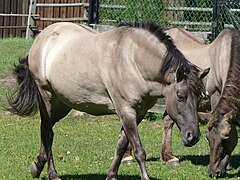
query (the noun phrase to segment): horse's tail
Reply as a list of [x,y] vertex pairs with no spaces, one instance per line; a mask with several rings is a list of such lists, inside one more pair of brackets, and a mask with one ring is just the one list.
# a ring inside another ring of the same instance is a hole
[[33,75],[29,68],[28,60],[28,56],[20,60],[18,65],[15,65],[15,68],[14,72],[17,76],[18,88],[14,94],[8,96],[8,101],[10,106],[11,106],[9,110],[11,113],[16,114],[22,116],[27,116],[36,114],[38,110],[39,103],[42,99]]

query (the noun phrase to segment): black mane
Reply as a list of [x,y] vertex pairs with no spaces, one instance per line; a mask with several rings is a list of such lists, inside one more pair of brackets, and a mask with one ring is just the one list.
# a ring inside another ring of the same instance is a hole
[[124,26],[128,27],[141,28],[146,30],[153,34],[158,38],[160,42],[164,43],[167,49],[167,53],[164,59],[164,61],[160,70],[160,75],[163,76],[164,76],[167,71],[169,72],[173,72],[181,65],[183,65],[184,68],[186,73],[189,73],[192,65],[188,64],[190,63],[184,56],[176,47],[171,37],[164,32],[163,29],[154,23],[148,22],[147,23],[139,22],[132,23],[124,22],[117,26],[119,27]]

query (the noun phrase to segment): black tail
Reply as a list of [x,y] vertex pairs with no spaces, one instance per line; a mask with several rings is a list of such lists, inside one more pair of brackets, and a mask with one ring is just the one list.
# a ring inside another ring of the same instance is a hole
[[8,97],[8,101],[11,107],[10,107],[9,111],[13,113],[21,116],[25,116],[34,115],[38,110],[38,106],[41,99],[41,96],[36,83],[33,75],[29,69],[28,58],[28,56],[19,61],[19,65],[15,65],[15,69],[14,73],[15,73],[17,77],[18,87],[17,91],[13,94],[9,96]]

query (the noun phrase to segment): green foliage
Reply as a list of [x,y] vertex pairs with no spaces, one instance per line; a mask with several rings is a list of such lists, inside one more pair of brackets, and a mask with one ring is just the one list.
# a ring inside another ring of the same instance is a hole
[[145,115],[145,119],[151,121],[158,120],[162,119],[162,114],[161,113],[157,113],[149,112]]
[[13,69],[13,64],[18,62],[18,60],[26,55],[32,43],[32,40],[25,40],[21,38],[9,38],[5,39],[0,39],[0,77],[6,76],[8,74],[12,72],[11,69]]
[[163,0],[155,0],[135,1],[130,0],[120,1],[112,1],[104,0],[100,2],[102,3],[100,4],[107,5],[118,5],[126,7],[124,8],[106,8],[104,7],[100,8],[100,16],[101,24],[116,25],[120,23],[121,22],[125,22],[146,21],[153,21],[159,24],[161,24],[162,23],[164,18],[163,13]]

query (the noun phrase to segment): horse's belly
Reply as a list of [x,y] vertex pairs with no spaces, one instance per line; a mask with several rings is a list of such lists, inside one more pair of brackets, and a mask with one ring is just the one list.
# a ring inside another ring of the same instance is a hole
[[73,108],[80,111],[85,112],[92,115],[105,115],[114,114],[116,113],[114,109],[111,105],[107,104],[103,104],[87,103],[81,103],[79,104],[75,104],[74,103]]
[[112,102],[108,96],[109,95],[100,89],[102,88],[89,90],[84,88],[77,88],[73,89],[69,87],[69,88],[59,90],[55,90],[55,92],[60,100],[66,104],[68,106],[74,109],[93,115],[103,115],[114,114],[115,112],[114,106],[113,106]]

